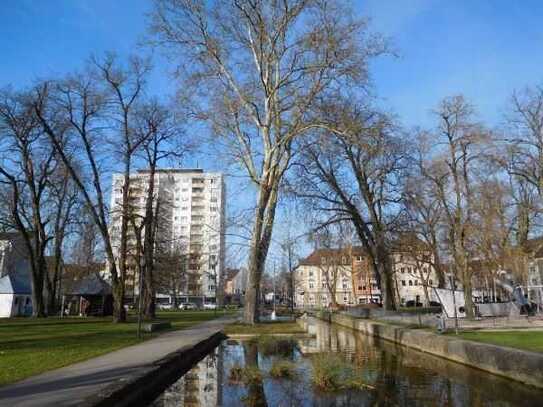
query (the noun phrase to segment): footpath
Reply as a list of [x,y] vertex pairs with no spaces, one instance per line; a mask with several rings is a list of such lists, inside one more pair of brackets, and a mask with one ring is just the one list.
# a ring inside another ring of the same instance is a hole
[[188,369],[217,344],[222,338],[221,331],[225,325],[236,321],[236,317],[225,317],[201,323],[184,330],[167,332],[153,339],[82,362],[34,376],[17,383],[0,388],[0,405],[13,407],[40,406],[57,406],[130,405],[131,401],[118,400],[119,397],[135,397],[138,390],[142,390],[143,385],[151,386],[157,383],[150,383],[168,369],[162,369],[167,365],[170,370]]

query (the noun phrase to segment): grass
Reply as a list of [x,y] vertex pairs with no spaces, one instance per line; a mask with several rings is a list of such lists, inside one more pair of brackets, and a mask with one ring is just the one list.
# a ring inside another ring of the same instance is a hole
[[306,333],[296,322],[290,321],[273,321],[258,323],[254,325],[238,323],[227,325],[224,332],[231,335],[240,334],[265,335],[274,334],[289,334]]
[[238,365],[234,365],[230,370],[228,378],[231,384],[243,384],[245,385],[258,384],[262,383],[263,379],[263,375],[259,368],[255,366],[248,366],[242,367]]
[[536,352],[543,352],[543,331],[523,331],[519,330],[517,331],[470,331],[462,332],[459,334],[462,338],[474,341],[509,347]]
[[312,358],[312,364],[313,368],[312,375],[312,383],[319,391],[328,392],[334,392],[346,390],[359,390],[376,389],[363,381],[361,371],[350,363],[344,360],[339,354],[318,354]]
[[276,355],[284,357],[292,357],[293,352],[297,345],[297,342],[293,338],[277,337],[266,335],[261,335],[250,338],[250,342],[256,343],[258,347],[260,353],[265,356],[271,356]]
[[270,376],[274,378],[283,378],[292,379],[296,378],[296,365],[292,361],[284,360],[275,361],[270,369]]
[[[134,316],[130,316],[127,323],[113,324],[110,318],[99,318],[95,317],[81,318],[76,317],[36,319],[24,318],[0,319],[0,385],[16,382],[30,376],[92,358],[139,342],[136,336],[137,323]],[[180,311],[158,312],[157,321],[171,321],[173,330],[184,329],[200,322],[215,318],[215,311]],[[159,334],[145,334],[143,340],[149,339]],[[217,317],[225,314],[217,312]]]

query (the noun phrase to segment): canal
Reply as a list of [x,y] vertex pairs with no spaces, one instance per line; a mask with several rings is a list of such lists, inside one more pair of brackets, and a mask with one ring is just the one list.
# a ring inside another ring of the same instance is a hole
[[543,391],[388,342],[370,337],[349,329],[312,319],[308,328],[313,337],[295,340],[288,338],[258,338],[243,341],[225,340],[191,370],[171,384],[150,406],[157,407],[184,406],[327,406],[532,406],[543,405]]

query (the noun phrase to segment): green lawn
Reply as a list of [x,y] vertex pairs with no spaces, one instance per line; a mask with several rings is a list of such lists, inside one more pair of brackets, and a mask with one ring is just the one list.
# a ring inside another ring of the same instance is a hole
[[460,336],[465,339],[498,345],[538,352],[543,352],[543,331],[525,331],[520,330],[516,331],[475,331],[461,332]]
[[225,328],[224,332],[231,335],[240,334],[253,334],[257,335],[276,334],[283,334],[306,333],[296,322],[286,321],[276,321],[274,322],[264,322],[253,325],[243,324],[239,323],[227,325]]
[[[137,324],[134,316],[129,316],[129,322],[120,324],[113,324],[110,318],[98,318],[94,317],[82,318],[77,317],[36,319],[22,318],[0,319],[0,385],[18,381],[29,376],[91,358],[138,342],[136,335]],[[180,311],[160,312],[156,319],[162,321],[170,321],[174,329],[183,329],[200,322],[215,318],[215,311]],[[156,336],[156,334],[145,334],[143,340]],[[217,311],[216,315],[221,316],[225,314],[221,311]]]

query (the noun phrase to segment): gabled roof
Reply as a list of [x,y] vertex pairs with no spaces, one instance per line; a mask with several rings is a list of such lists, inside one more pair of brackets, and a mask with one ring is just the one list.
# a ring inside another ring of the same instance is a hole
[[32,291],[31,292],[30,276],[26,273],[10,273],[1,278],[0,279],[0,294],[21,294],[30,295]]
[[108,295],[112,293],[111,286],[96,273],[94,273],[85,277],[79,281],[75,283],[73,287],[68,294],[71,295]]
[[351,248],[344,248],[340,249],[336,248],[322,248],[314,250],[309,256],[299,261],[299,265],[307,265],[318,266],[322,264],[321,258],[336,258],[340,256],[361,256],[365,254],[365,250],[360,246],[355,246]]

